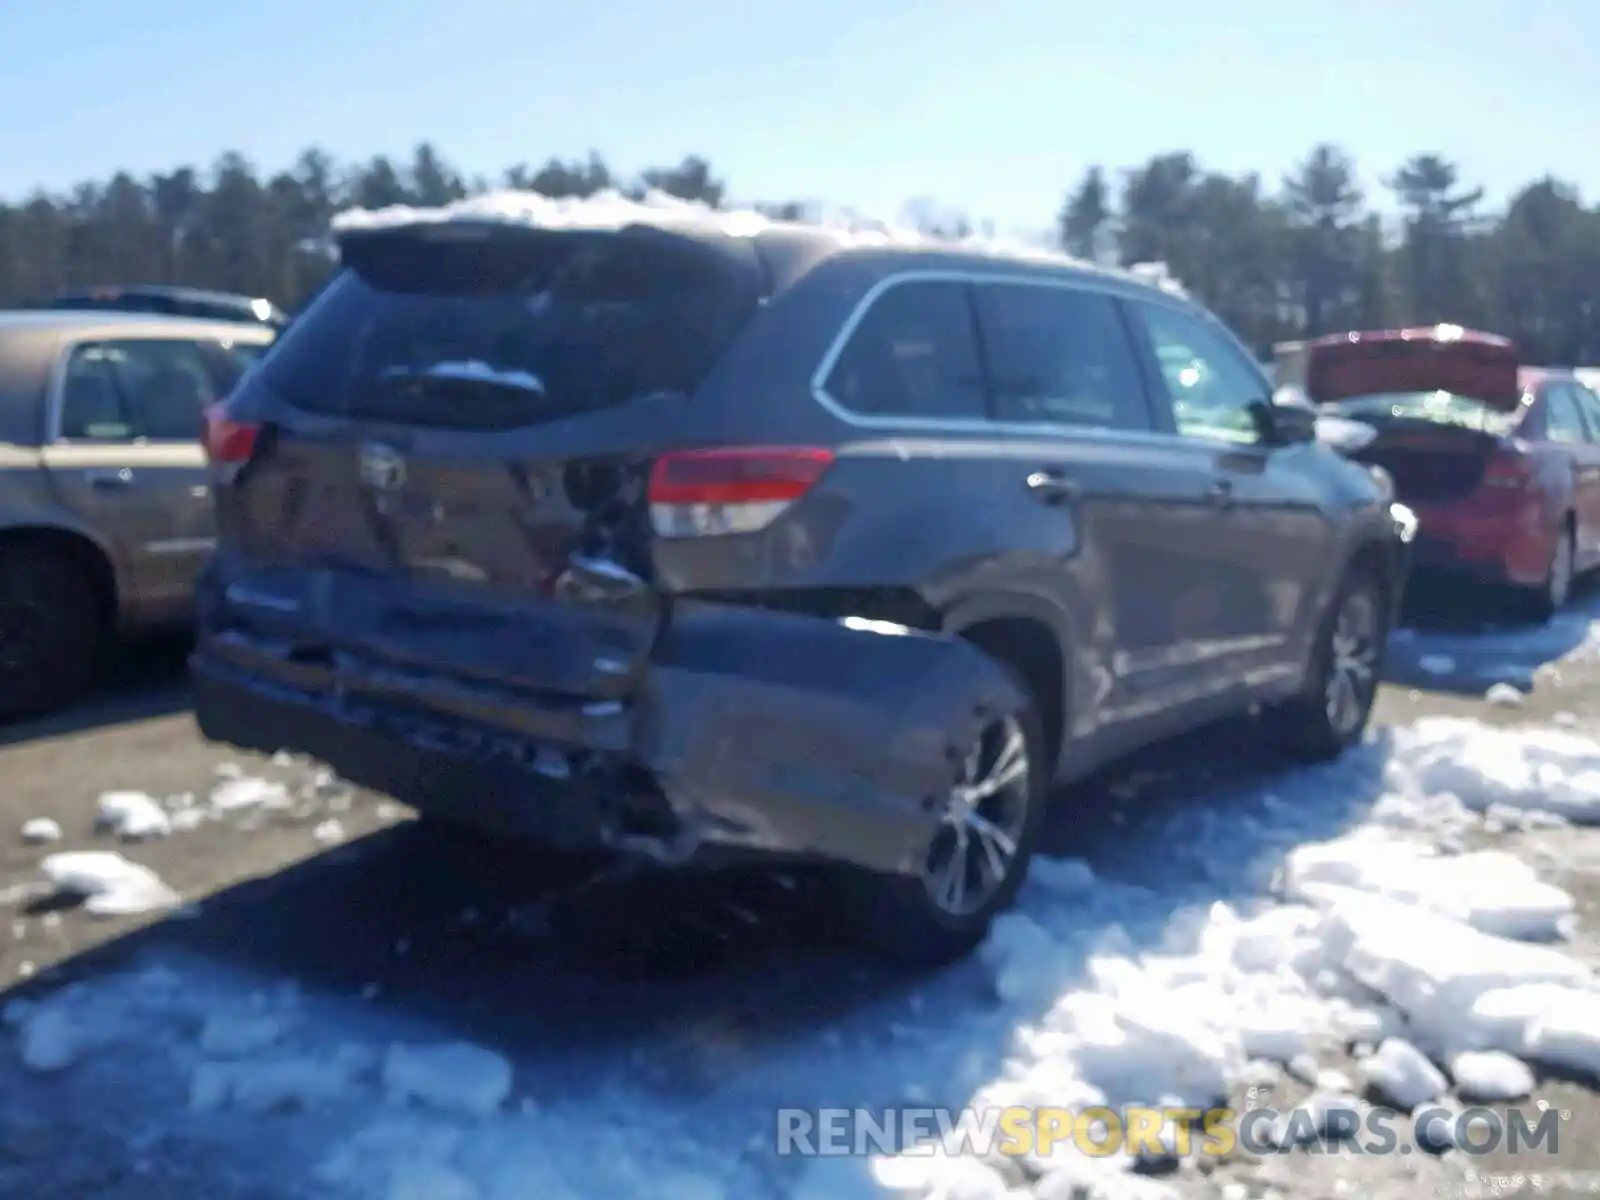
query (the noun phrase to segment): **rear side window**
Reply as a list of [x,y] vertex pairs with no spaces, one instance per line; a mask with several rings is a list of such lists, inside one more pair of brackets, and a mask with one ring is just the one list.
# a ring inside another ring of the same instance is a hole
[[200,433],[204,407],[219,398],[219,386],[200,346],[189,340],[123,339],[78,344],[68,355],[61,386],[60,437],[75,440],[192,440]]
[[984,284],[976,292],[997,420],[1050,423],[1114,429],[1149,430],[1150,416],[1131,342],[1113,301],[1104,294],[1084,290],[1021,284]]
[[623,237],[590,239],[568,234],[512,241],[472,258],[454,248],[398,245],[369,253],[360,272],[347,268],[282,332],[260,364],[260,378],[278,394],[301,409],[347,416],[461,428],[512,428],[589,411],[652,392],[692,392],[759,304],[759,284],[720,260]]
[[1546,435],[1549,440],[1564,443],[1583,443],[1589,439],[1576,399],[1565,385],[1553,384],[1546,390]]
[[857,414],[884,417],[982,420],[986,415],[983,374],[968,289],[964,283],[929,280],[895,284],[879,295],[858,324],[826,377],[824,388],[834,401]]

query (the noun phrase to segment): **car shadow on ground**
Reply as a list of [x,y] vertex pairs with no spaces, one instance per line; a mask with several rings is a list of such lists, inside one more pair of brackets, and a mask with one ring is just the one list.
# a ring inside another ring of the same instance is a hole
[[191,703],[186,664],[194,638],[186,631],[142,638],[116,647],[108,654],[89,693],[62,711],[31,719],[0,724],[0,747],[170,715],[188,710]]
[[[912,1047],[917,1075],[944,1090],[932,1102],[959,1104],[1001,1065],[1015,1020],[1036,1019],[1038,1012],[1009,1012],[966,1028],[970,1015],[996,1012],[992,984],[977,958],[933,973],[894,967],[850,950],[837,912],[803,877],[741,872],[702,877],[644,876],[595,882],[591,864],[511,842],[448,836],[407,823],[214,896],[194,916],[164,922],[80,957],[52,972],[58,980],[90,978],[116,965],[197,957],[268,986],[289,979],[310,993],[366,997],[375,1011],[503,1050],[517,1063],[519,1085],[537,1097],[610,1076],[671,1103],[713,1098],[727,1085],[758,1078],[763,1088],[786,1086],[796,1047],[817,1046],[819,1035],[878,1048],[823,1083],[830,1103],[891,1104],[879,1063],[902,1025],[937,1018],[954,1036],[930,1037]],[[1070,789],[1047,833],[1046,854],[1084,859],[1108,888],[1143,899],[1112,912],[1086,898],[1024,892],[1023,911],[1077,940],[1064,943],[1063,969],[1070,977],[1096,936],[1114,929],[1136,949],[1154,949],[1179,912],[1258,896],[1281,851],[1305,840],[1336,836],[1361,817],[1379,793],[1387,748],[1382,736],[1326,769],[1291,768],[1264,750],[1251,722],[1235,722],[1159,747]]]
[[1537,672],[1592,641],[1591,628],[1600,622],[1600,579],[1592,576],[1581,581],[1567,607],[1543,624],[1521,619],[1504,597],[1494,591],[1454,588],[1438,580],[1421,581],[1409,591],[1401,626],[1391,637],[1385,669],[1386,682],[1421,690],[1479,696],[1496,683],[1507,683],[1525,692],[1533,688]]

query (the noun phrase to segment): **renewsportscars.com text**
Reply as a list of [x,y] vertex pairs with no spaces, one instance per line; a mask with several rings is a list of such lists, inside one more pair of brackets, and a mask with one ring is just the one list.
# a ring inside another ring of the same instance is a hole
[[928,1107],[876,1109],[779,1109],[777,1116],[777,1154],[807,1157],[841,1157],[896,1154],[1041,1156],[1074,1151],[1093,1157],[1127,1155],[1228,1156],[1240,1151],[1257,1156],[1288,1152],[1386,1154],[1455,1149],[1474,1156],[1493,1152],[1558,1154],[1564,1111],[1513,1108],[1502,1114],[1489,1108],[1422,1107],[1413,1113],[1363,1104],[1345,1108],[1294,1109],[1104,1108],[1001,1107],[980,1110]]

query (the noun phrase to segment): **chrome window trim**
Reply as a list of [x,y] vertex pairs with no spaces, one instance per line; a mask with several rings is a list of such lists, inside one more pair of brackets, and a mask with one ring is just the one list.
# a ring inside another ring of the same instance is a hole
[[950,283],[967,286],[1011,285],[1095,293],[1110,302],[1125,299],[1155,303],[1179,312],[1194,313],[1194,303],[1169,294],[1132,285],[1125,288],[1108,287],[1104,280],[1003,272],[916,268],[892,272],[877,280],[855,304],[827,348],[810,379],[812,400],[842,423],[856,428],[907,433],[999,434],[1051,438],[1083,437],[1113,439],[1148,437],[1167,442],[1181,438],[1182,444],[1192,444],[1195,439],[1153,428],[1131,429],[1050,422],[998,421],[986,418],[884,416],[856,412],[832,396],[825,385],[849,341],[874,306],[890,290],[909,283]]

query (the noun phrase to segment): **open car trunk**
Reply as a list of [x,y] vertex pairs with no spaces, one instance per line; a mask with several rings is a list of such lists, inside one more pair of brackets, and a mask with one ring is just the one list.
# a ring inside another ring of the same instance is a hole
[[1306,390],[1311,399],[1331,415],[1368,426],[1376,433],[1349,456],[1384,468],[1394,480],[1398,499],[1406,504],[1437,504],[1468,496],[1480,486],[1487,464],[1520,422],[1522,397],[1515,348],[1508,340],[1442,327],[1442,331],[1422,330],[1388,334],[1355,334],[1309,342],[1305,354]]
[[1509,340],[1442,327],[1448,334],[1430,330],[1404,331],[1398,334],[1351,334],[1309,342],[1305,352],[1305,391],[1316,404],[1328,404],[1380,393],[1397,394],[1443,392],[1472,400],[1498,413],[1515,412],[1521,400],[1516,349]]
[[1408,505],[1446,502],[1472,494],[1481,483],[1487,464],[1501,445],[1501,439],[1484,431],[1441,424],[1424,419],[1396,418],[1384,424],[1373,439],[1350,456],[1354,459],[1382,467],[1394,480],[1397,500]]
[[606,231],[556,231],[487,224],[437,223],[346,235],[343,272],[298,318],[228,406],[228,419],[261,426],[249,459],[218,487],[218,516],[228,575],[221,620],[287,641],[291,662],[338,664],[341,686],[405,694],[407,670],[575,698],[610,699],[632,692],[664,621],[665,605],[652,576],[645,484],[652,455],[671,442],[687,398],[759,304],[761,277],[748,246],[635,227]]

